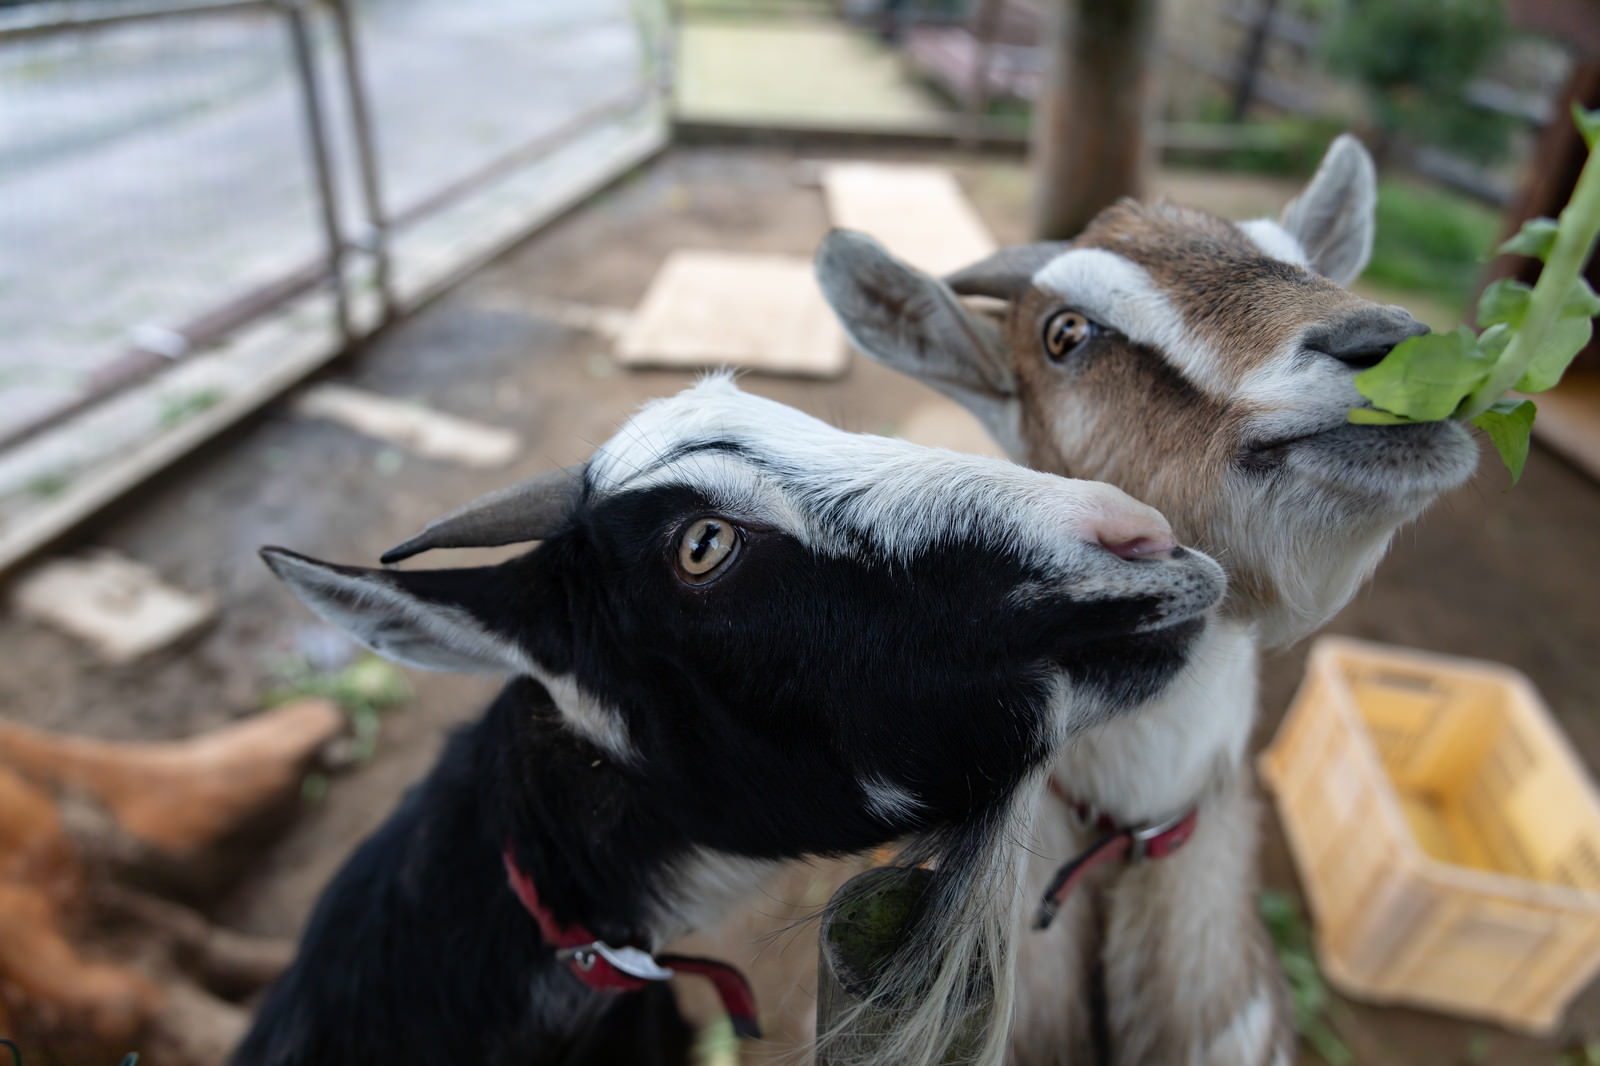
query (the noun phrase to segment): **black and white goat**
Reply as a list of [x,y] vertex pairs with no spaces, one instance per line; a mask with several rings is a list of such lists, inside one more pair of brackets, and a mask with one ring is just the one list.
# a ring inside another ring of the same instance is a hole
[[[675,962],[649,954],[674,937],[716,921],[784,858],[850,852],[909,838],[939,861],[935,896],[897,977],[931,991],[901,1042],[909,1062],[933,1061],[961,1018],[973,965],[988,966],[1009,1010],[1009,937],[1020,901],[1016,827],[1051,756],[1073,732],[1149,700],[1180,669],[1224,587],[1211,559],[1176,546],[1163,517],[1117,490],[885,438],[848,434],[713,377],[677,397],[648,404],[581,468],[545,475],[467,505],[385,556],[389,562],[433,548],[543,542],[503,565],[438,571],[360,570],[266,548],[266,562],[313,609],[382,654],[423,668],[502,671],[512,678],[481,719],[454,735],[434,771],[348,861],[319,902],[293,967],[274,985],[234,1062],[237,1066],[681,1060],[688,1035],[657,978]],[[986,1051],[990,1062],[1003,1052],[1003,1023]],[[618,998],[595,988],[643,988]]]

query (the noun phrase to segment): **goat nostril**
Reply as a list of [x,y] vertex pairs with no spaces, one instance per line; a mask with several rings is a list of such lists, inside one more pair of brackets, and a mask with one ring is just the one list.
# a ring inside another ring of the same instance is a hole
[[1172,557],[1180,550],[1172,537],[1165,535],[1139,536],[1129,539],[1120,540],[1101,537],[1100,542],[1103,547],[1121,559],[1130,560],[1149,558]]

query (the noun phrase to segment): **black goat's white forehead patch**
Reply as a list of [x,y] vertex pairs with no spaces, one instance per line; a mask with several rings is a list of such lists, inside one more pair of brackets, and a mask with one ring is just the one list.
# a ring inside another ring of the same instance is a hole
[[848,433],[781,404],[739,391],[726,376],[713,376],[679,395],[648,404],[590,460],[588,475],[592,503],[620,493],[678,484],[689,485],[729,516],[772,525],[824,554],[850,555],[865,545],[888,559],[903,560],[938,546],[960,543],[981,544],[1048,571],[1080,567],[1085,541],[1167,534],[1169,527],[1159,513],[1107,484],[1062,479],[996,459],[922,447],[894,438]]

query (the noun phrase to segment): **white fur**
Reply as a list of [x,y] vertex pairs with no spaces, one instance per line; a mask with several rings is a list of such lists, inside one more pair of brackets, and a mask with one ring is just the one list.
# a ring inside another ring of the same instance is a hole
[[1305,269],[1310,269],[1310,264],[1305,251],[1297,239],[1282,227],[1275,219],[1258,219],[1235,223],[1257,246],[1266,255],[1292,264]]
[[1157,349],[1198,388],[1221,400],[1232,396],[1235,383],[1226,360],[1220,360],[1210,347],[1199,342],[1165,294],[1142,267],[1106,249],[1070,249],[1049,262],[1032,276],[1034,286],[1059,295],[1064,304],[1137,343]]
[[1258,987],[1250,1000],[1213,1039],[1206,1051],[1209,1061],[1246,1063],[1251,1061],[1271,1038],[1275,1022],[1273,997],[1267,987]]
[[[1154,349],[1189,382],[1209,396],[1228,405],[1241,405],[1252,411],[1251,432],[1264,441],[1344,426],[1348,410],[1365,402],[1353,385],[1348,369],[1331,359],[1298,360],[1298,338],[1258,368],[1241,375],[1238,362],[1208,343],[1186,325],[1182,315],[1143,268],[1106,249],[1077,249],[1059,255],[1034,275],[1033,284],[1059,295],[1063,303],[1136,342]],[[1294,239],[1273,222],[1264,220],[1240,226],[1267,254],[1304,268],[1305,256]],[[1081,428],[1056,422],[1058,435],[1068,442]]]
[[923,803],[914,793],[892,782],[874,777],[862,780],[860,784],[869,810],[884,820],[897,823],[922,809]]
[[1215,623],[1192,650],[1189,664],[1156,700],[1143,706],[1138,714],[1115,718],[1082,731],[1056,760],[1051,773],[1066,794],[1103,810],[1124,825],[1152,821],[1180,811],[1194,803],[1222,756],[1233,766],[1241,761],[1253,716],[1257,662],[1253,627],[1236,623]]
[[[588,472],[595,495],[664,484],[690,484],[730,514],[774,523],[817,551],[848,556],[861,539],[889,558],[908,559],[931,547],[1003,528],[1018,530],[1010,548],[1022,559],[1055,570],[1099,571],[1100,539],[1171,538],[1170,527],[1160,513],[1107,484],[1059,479],[997,459],[917,446],[895,438],[848,435],[786,406],[739,393],[725,377],[714,376],[679,396],[646,405],[620,434],[600,448]],[[701,451],[662,461],[685,442],[732,439],[752,449],[751,458],[720,451]]]
[[660,950],[666,943],[694,931],[712,926],[761,885],[782,864],[777,861],[738,856],[704,847],[677,866],[663,881],[668,886],[662,908],[649,922],[652,936],[651,950]]
[[572,676],[552,674],[530,660],[526,672],[546,689],[567,725],[621,763],[630,763],[636,760],[637,755],[620,712],[603,704],[577,684]]

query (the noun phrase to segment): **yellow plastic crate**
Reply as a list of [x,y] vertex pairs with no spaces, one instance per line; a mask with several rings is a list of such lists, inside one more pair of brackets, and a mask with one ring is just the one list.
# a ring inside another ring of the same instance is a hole
[[1437,1008],[1541,1034],[1555,1027],[1566,1004],[1600,968],[1600,795],[1528,679],[1503,666],[1330,637],[1314,643],[1304,681],[1274,742],[1261,758],[1261,772],[1273,794],[1314,915],[1318,956],[1329,981],[1351,997]]

